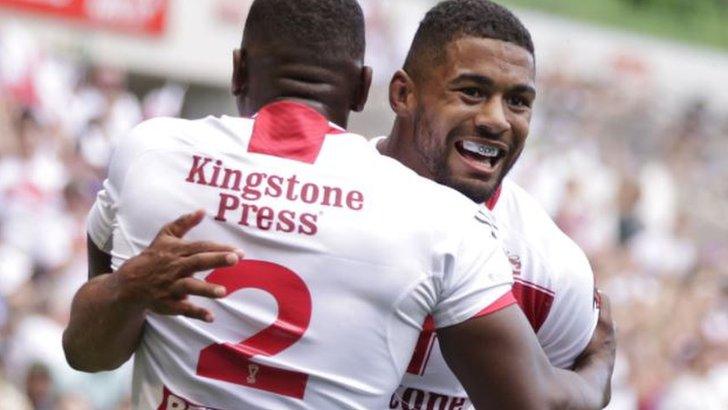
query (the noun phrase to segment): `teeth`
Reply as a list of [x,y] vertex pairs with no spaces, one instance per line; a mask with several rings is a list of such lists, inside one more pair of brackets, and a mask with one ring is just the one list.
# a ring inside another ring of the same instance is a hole
[[500,153],[500,149],[487,145],[480,144],[472,141],[463,141],[463,149],[472,153],[480,155],[485,157],[492,158],[497,157]]

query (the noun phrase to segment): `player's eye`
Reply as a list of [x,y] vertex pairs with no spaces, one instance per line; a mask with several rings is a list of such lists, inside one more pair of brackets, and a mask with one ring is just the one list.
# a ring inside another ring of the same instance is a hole
[[512,96],[507,98],[506,102],[511,106],[519,108],[527,108],[531,106],[531,101],[524,97],[520,96]]
[[476,87],[463,87],[465,88],[460,88],[458,91],[462,94],[468,97],[473,98],[479,99],[485,97],[485,93],[480,89]]

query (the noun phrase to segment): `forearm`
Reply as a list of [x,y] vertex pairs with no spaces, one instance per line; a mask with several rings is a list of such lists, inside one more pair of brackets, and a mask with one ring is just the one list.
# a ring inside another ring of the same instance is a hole
[[552,387],[550,391],[554,393],[552,397],[553,408],[582,410],[593,409],[602,409],[609,403],[611,392],[612,361],[604,355],[595,355],[578,360],[573,371],[554,369],[554,374],[552,380]]
[[63,345],[67,361],[75,369],[88,372],[112,370],[119,367],[130,358],[137,346],[143,329],[145,318],[145,310],[140,306],[124,299],[117,279],[116,274],[105,274],[90,280],[77,292],[72,305],[70,322],[63,335]]
[[594,375],[585,375],[565,370],[558,369],[554,369],[556,381],[551,383],[549,408],[556,409],[584,410],[601,409],[606,405],[602,391],[598,386],[602,386]]

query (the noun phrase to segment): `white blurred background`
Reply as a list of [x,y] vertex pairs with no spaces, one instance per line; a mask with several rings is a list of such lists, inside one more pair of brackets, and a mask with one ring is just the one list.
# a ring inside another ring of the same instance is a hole
[[[620,347],[611,409],[728,409],[728,161],[728,23],[728,0],[517,0],[503,2],[514,9],[532,33],[537,47],[538,95],[528,148],[512,175],[538,198],[558,223],[589,254],[599,285],[612,297],[618,328]],[[188,118],[235,113],[228,89],[233,48],[238,46],[249,0],[0,0],[0,409],[120,409],[129,407],[129,365],[116,372],[88,376],[69,369],[62,355],[61,338],[73,293],[86,279],[84,218],[104,177],[110,149],[136,123],[155,116],[180,116]],[[351,129],[370,137],[389,133],[392,117],[386,98],[389,77],[400,67],[420,19],[434,0],[360,0],[368,17],[368,63],[375,67],[375,84],[367,111],[354,117]]]

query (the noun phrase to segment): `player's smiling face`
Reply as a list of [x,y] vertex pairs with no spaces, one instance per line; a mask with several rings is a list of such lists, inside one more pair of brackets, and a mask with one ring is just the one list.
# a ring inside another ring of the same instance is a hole
[[532,105],[535,98],[534,59],[526,49],[504,41],[465,36],[448,44],[443,60],[438,66],[425,70],[417,86],[417,108],[413,119],[417,151],[432,178],[461,192],[477,202],[484,202],[490,197],[522,152],[528,134]]

